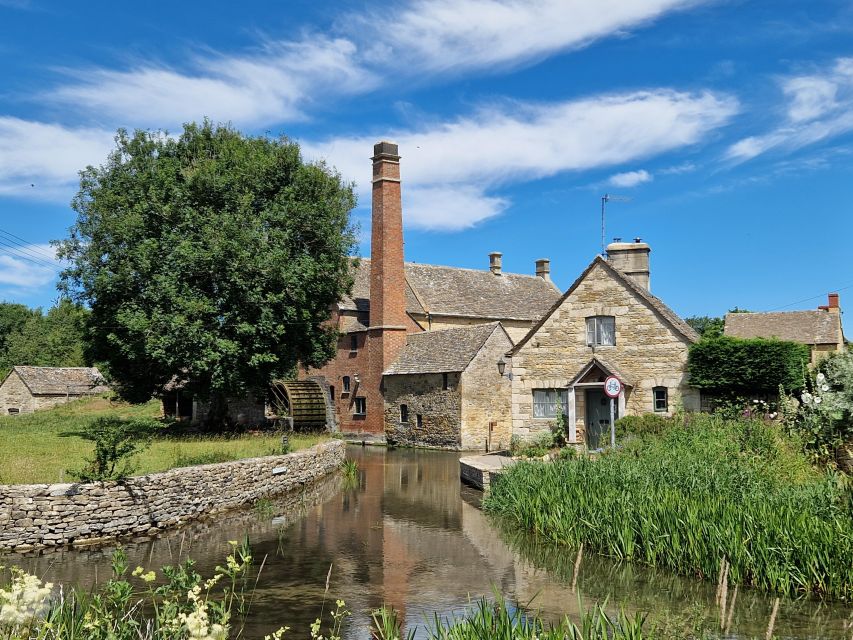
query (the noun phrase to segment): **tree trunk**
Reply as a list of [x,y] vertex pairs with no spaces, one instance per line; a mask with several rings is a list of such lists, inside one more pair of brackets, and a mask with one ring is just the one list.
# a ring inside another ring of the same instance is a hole
[[221,394],[215,394],[210,396],[209,403],[209,409],[204,426],[206,430],[213,432],[226,430],[231,426],[231,422],[228,411],[228,402],[226,397]]

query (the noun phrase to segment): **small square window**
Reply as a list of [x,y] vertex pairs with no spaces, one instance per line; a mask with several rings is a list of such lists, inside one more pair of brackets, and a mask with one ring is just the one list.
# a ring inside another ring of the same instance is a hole
[[342,392],[345,393],[349,393],[351,390],[351,381],[349,376],[343,376],[342,381]]
[[423,418],[421,414],[417,414],[416,417],[416,424],[419,429],[423,426]]
[[568,391],[565,389],[533,389],[533,402],[534,418],[554,418],[558,415],[558,411],[561,407],[563,415],[568,415]]
[[401,423],[409,423],[409,415],[408,406],[405,404],[400,404],[400,419]]
[[366,399],[363,397],[356,397],[354,404],[354,415],[366,415]]
[[593,316],[586,319],[587,342],[587,346],[615,346],[615,316]]
[[654,412],[668,412],[668,389],[665,387],[655,387],[653,390],[653,394]]

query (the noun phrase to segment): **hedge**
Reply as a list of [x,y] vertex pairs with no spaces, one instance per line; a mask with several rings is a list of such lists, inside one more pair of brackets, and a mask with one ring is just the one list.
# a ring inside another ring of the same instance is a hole
[[777,393],[780,387],[790,392],[802,389],[804,384],[804,374],[810,359],[810,350],[808,346],[793,342],[765,338],[742,339],[724,336],[715,338],[703,339],[691,346],[688,359],[688,370],[691,386],[715,391],[724,394]]

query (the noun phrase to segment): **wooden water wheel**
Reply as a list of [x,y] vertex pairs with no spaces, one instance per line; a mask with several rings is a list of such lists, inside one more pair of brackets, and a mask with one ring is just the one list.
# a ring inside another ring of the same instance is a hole
[[280,420],[291,419],[294,431],[304,431],[325,429],[327,425],[327,409],[325,392],[319,383],[309,380],[300,381],[274,381],[271,386],[271,396],[273,408],[275,414],[274,418]]

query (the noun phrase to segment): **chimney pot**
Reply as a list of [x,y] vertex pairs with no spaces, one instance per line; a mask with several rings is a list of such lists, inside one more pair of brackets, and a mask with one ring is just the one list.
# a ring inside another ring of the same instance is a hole
[[828,296],[828,305],[827,305],[829,309],[838,309],[840,305],[839,304],[839,293],[829,293]]
[[502,252],[489,252],[490,264],[490,270],[493,274],[497,275],[501,275],[502,269]]
[[639,237],[635,237],[634,239],[634,243],[641,243],[642,241],[643,240]]
[[536,276],[540,277],[546,280],[546,281],[550,281],[550,259],[539,259],[535,261],[536,269]]

